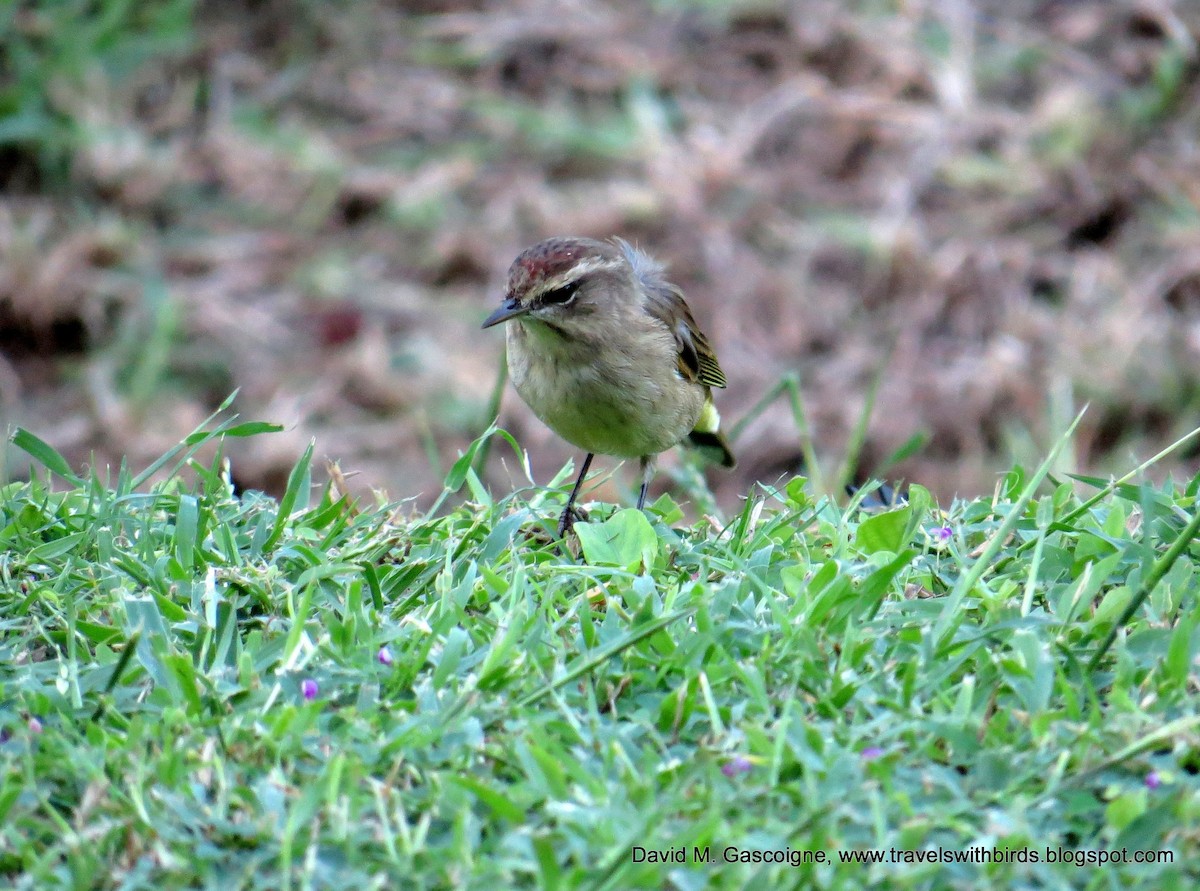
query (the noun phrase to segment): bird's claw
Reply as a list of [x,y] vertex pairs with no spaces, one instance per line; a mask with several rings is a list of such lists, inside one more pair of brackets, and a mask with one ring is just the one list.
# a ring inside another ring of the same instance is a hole
[[573,526],[577,522],[581,521],[586,522],[588,518],[587,512],[580,508],[568,506],[561,515],[559,520],[557,529],[559,538],[565,538],[566,534]]

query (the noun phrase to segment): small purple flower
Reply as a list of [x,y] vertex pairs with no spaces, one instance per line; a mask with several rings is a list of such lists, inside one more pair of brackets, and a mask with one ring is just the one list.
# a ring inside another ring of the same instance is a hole
[[860,754],[861,759],[865,762],[871,762],[881,757],[885,754],[885,750],[881,747],[877,746],[869,746],[863,750]]
[[43,730],[43,725],[39,718],[32,716],[28,720],[27,725],[30,732],[34,734],[40,734]]
[[1161,786],[1162,782],[1160,775],[1155,771],[1151,770],[1144,778],[1144,784],[1148,789],[1153,790],[1157,789]]
[[306,701],[311,701],[315,699],[320,691],[317,682],[311,678],[305,678],[301,683],[300,687],[302,695]]
[[10,740],[12,736],[11,732],[8,727],[0,728],[0,744],[6,743]]
[[951,527],[947,526],[942,526],[931,529],[931,536],[936,544],[941,545],[947,543],[953,536],[953,531]]
[[744,756],[738,755],[726,762],[721,768],[722,773],[728,778],[733,778],[741,774],[749,772],[753,766],[751,761]]
[[393,657],[389,647],[384,646],[379,649],[377,656],[378,662],[383,665],[389,667],[393,665]]

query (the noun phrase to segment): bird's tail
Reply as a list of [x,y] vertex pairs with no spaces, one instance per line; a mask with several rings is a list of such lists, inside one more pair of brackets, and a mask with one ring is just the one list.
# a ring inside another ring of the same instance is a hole
[[720,429],[720,417],[711,399],[706,402],[694,429],[688,435],[689,444],[702,452],[708,460],[727,468],[735,467],[736,460],[728,443]]

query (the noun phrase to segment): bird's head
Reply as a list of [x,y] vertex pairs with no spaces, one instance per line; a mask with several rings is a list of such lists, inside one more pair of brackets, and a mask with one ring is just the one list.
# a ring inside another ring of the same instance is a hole
[[590,317],[615,310],[623,295],[633,298],[635,280],[626,245],[579,237],[558,237],[545,240],[523,251],[510,266],[504,302],[482,323],[484,328],[519,318],[537,321],[562,332],[576,333],[587,329]]

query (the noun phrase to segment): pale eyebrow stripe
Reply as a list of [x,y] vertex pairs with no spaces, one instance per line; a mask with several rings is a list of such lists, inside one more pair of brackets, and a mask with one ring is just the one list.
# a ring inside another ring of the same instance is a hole
[[605,259],[590,257],[581,261],[565,272],[546,281],[529,295],[535,297],[571,283],[589,273],[604,270],[614,270],[620,267],[624,261],[620,259]]

